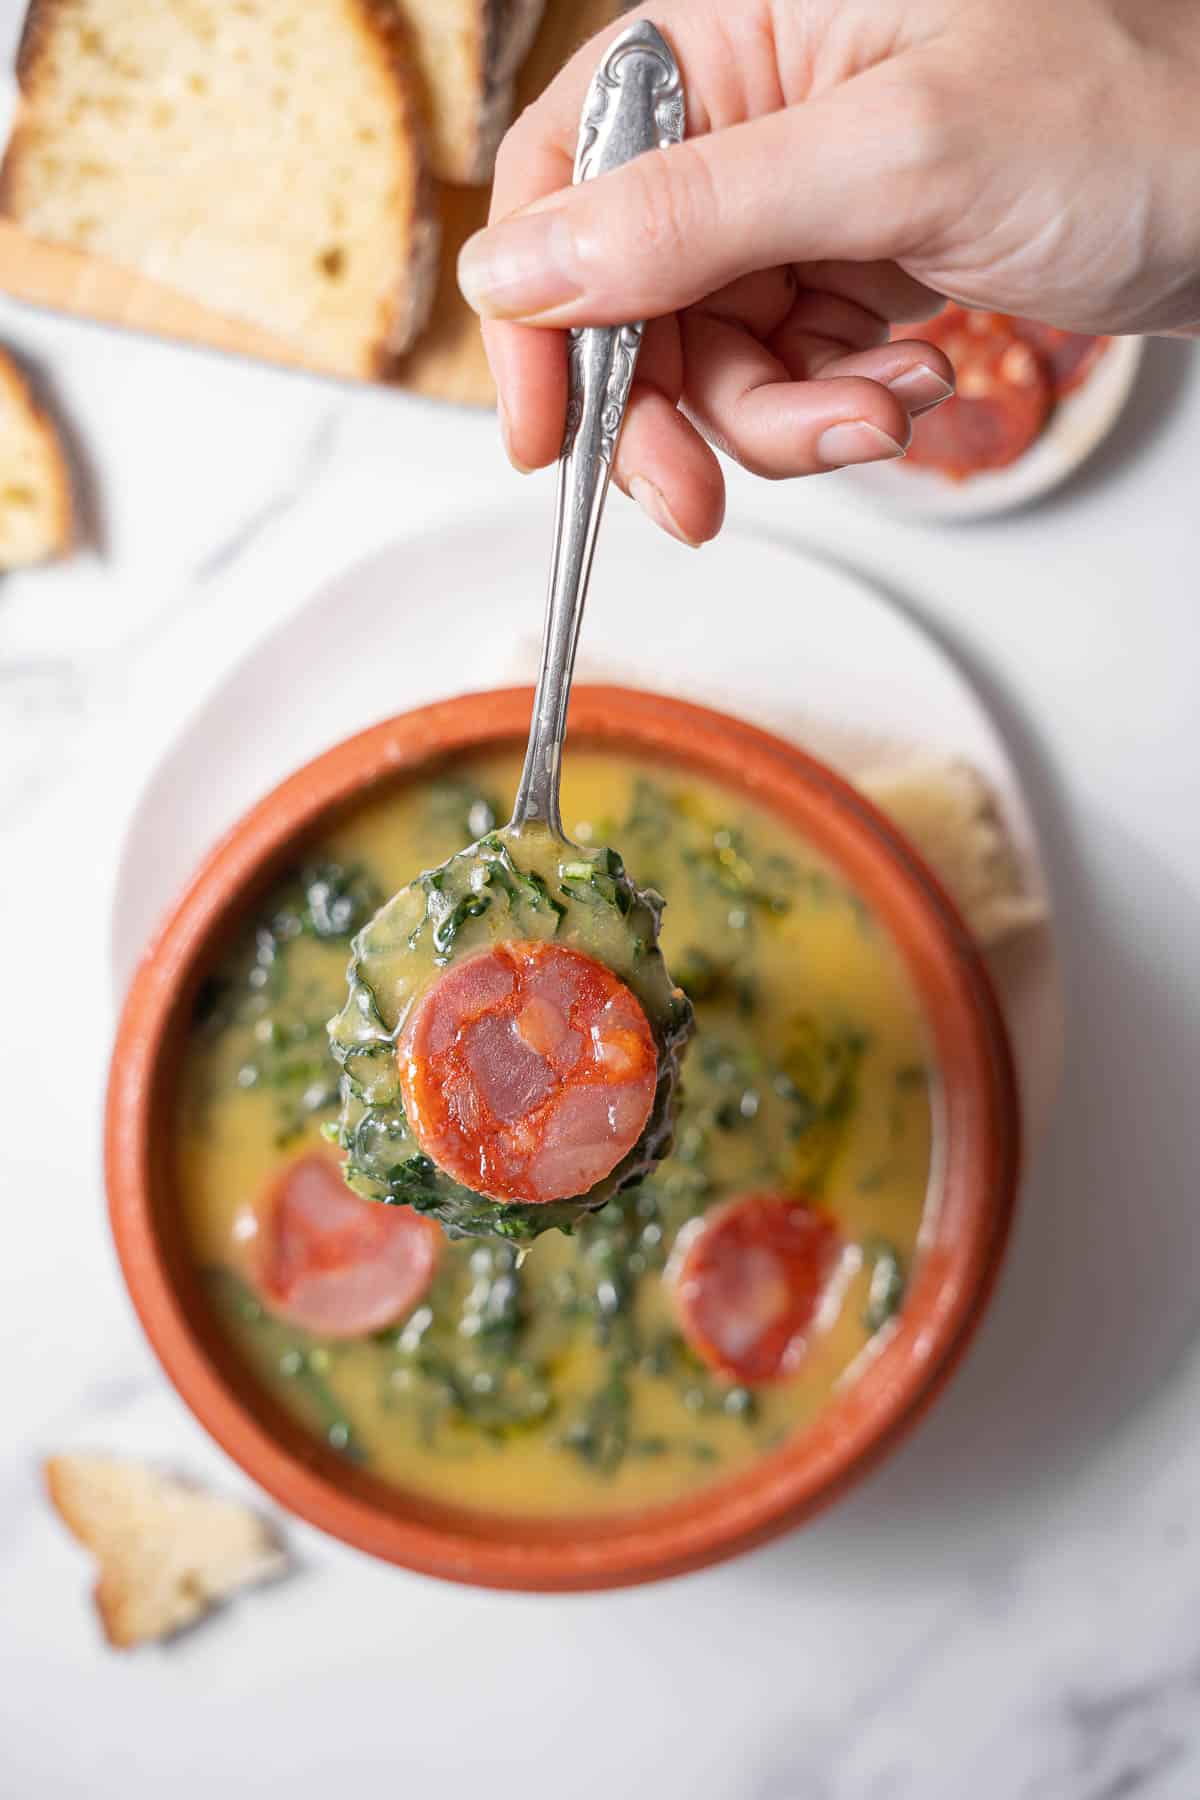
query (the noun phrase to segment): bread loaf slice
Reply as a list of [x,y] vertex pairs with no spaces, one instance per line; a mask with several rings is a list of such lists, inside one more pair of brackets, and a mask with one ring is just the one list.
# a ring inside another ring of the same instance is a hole
[[987,947],[1047,919],[1045,900],[1025,890],[1017,855],[988,787],[968,763],[920,757],[904,762],[866,770],[855,777],[856,784],[911,842],[944,886],[980,943]]
[[[468,405],[494,407],[496,391],[484,351],[478,319],[463,297],[457,283],[457,258],[465,240],[487,222],[489,199],[487,190],[440,182],[438,188],[442,233],[439,280],[429,327],[397,371],[398,380],[415,392]],[[580,45],[627,10],[628,0],[548,0],[540,27],[516,81],[516,114],[541,94]]]
[[500,140],[513,114],[516,76],[535,36],[546,0],[395,0],[411,34],[416,65],[423,87],[433,169],[438,178],[453,184],[476,185],[489,181]]
[[79,0],[31,0],[18,61],[20,99],[14,133],[0,173],[0,208],[30,233],[135,269],[231,318],[249,321],[302,348],[315,366],[350,376],[383,373],[424,324],[435,280],[437,226],[421,140],[420,103],[395,0]]
[[119,1649],[170,1636],[199,1619],[216,1603],[243,1587],[282,1574],[289,1562],[273,1533],[252,1509],[238,1502],[215,1497],[140,1462],[95,1455],[70,1454],[48,1458],[44,1473],[50,1499],[74,1537],[95,1555],[100,1568],[94,1599],[108,1641]]
[[72,487],[68,463],[55,425],[34,399],[23,373],[9,355],[0,350],[0,571],[15,569],[60,555],[69,549],[73,534]]

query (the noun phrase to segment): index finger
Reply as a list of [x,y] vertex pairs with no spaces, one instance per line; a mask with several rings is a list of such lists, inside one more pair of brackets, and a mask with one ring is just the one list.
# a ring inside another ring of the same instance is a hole
[[[715,0],[677,1],[655,8],[654,23],[665,33],[680,65],[687,101],[688,133],[695,136],[745,117],[749,104],[779,105],[779,78],[770,49],[771,35],[762,28],[768,7],[760,0],[734,11]],[[632,22],[626,15],[593,36],[571,58],[545,91],[526,108],[506,135],[497,158],[488,223],[547,198],[571,183],[582,108],[587,90],[607,48]],[[501,427],[509,457],[520,469],[540,468],[553,460],[560,447],[566,400],[564,336],[558,331],[485,320],[482,337],[498,393]],[[737,58],[737,78],[730,80],[730,60]]]
[[[502,439],[510,461],[523,472],[544,466],[554,460],[560,447],[566,409],[566,370],[563,334],[504,322],[482,321],[482,340],[496,387]],[[489,224],[571,183],[582,93],[605,46],[624,28],[618,21],[585,44],[507,133],[497,156],[489,210]]]
[[[653,24],[665,34],[680,68],[687,104],[687,133],[693,137],[745,119],[754,111],[767,110],[782,104],[770,35],[765,30],[769,8],[765,0],[751,0],[733,11],[719,0],[671,0],[654,8]],[[489,216],[490,224],[570,184],[585,95],[608,46],[633,24],[636,13],[627,13],[588,39],[509,128],[497,157]],[[731,80],[730,61],[737,60],[736,76]]]
[[[508,459],[522,472],[543,467],[555,459],[561,443],[566,407],[566,368],[563,334],[504,322],[482,321],[483,343],[497,391],[501,432]],[[572,178],[575,137],[581,100],[553,98],[576,63],[584,84],[591,77],[583,74],[584,60],[599,56],[623,26],[617,22],[582,47],[547,90],[532,103],[506,135],[497,157],[489,209],[489,224],[568,185]],[[572,103],[575,107],[574,136],[569,124]]]

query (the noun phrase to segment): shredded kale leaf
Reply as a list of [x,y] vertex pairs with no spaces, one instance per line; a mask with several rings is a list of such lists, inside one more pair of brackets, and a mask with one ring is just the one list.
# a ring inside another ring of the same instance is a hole
[[633,1401],[626,1363],[614,1357],[603,1381],[562,1432],[561,1442],[600,1474],[612,1475],[622,1463],[629,1448]]
[[273,1364],[279,1375],[303,1394],[309,1413],[314,1417],[327,1444],[351,1462],[367,1461],[366,1449],[355,1434],[350,1421],[327,1378],[335,1351],[315,1341],[306,1333],[272,1317],[245,1284],[231,1270],[213,1269],[206,1271],[207,1288],[214,1308],[223,1316],[253,1327],[259,1353]]
[[494,829],[500,817],[500,807],[495,797],[481,791],[471,782],[448,775],[444,775],[429,787],[427,804],[429,821],[439,836],[443,835],[456,846],[464,846],[481,838]]
[[345,946],[378,907],[381,893],[364,869],[327,860],[310,862],[285,878],[221,970],[201,981],[192,1004],[193,1029],[210,1040],[232,1030],[245,1049],[234,1075],[239,1086],[269,1093],[275,1112],[275,1143],[282,1149],[301,1137],[312,1122],[329,1118],[338,1106],[338,1070],[327,1049],[327,985],[295,975],[294,948],[308,939],[333,948]]
[[[679,1061],[694,1020],[690,1000],[674,985],[656,948],[663,901],[657,894],[634,887],[618,854],[602,849],[567,856],[553,871],[553,880],[521,865],[519,841],[492,831],[442,867],[425,873],[386,906],[354,940],[347,1003],[329,1028],[334,1054],[343,1068],[340,1146],[347,1152],[347,1178],[357,1190],[374,1199],[409,1205],[437,1220],[449,1236],[491,1236],[522,1245],[546,1230],[567,1230],[616,1192],[642,1179],[669,1151],[678,1103]],[[591,928],[580,921],[582,908],[611,906],[620,919],[634,972],[623,971],[645,1006],[658,1051],[656,1094],[650,1118],[637,1144],[606,1178],[587,1194],[541,1204],[503,1203],[474,1193],[422,1157],[404,1118],[394,1057],[396,1017],[382,1015],[375,989],[379,980],[395,982],[395,956],[429,943],[437,967],[507,929],[547,941],[566,923],[569,941],[589,943]]]

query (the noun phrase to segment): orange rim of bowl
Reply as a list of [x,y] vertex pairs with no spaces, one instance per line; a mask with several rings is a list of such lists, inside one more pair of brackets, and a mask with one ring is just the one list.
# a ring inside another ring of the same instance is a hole
[[983,1312],[1002,1258],[1014,1206],[1020,1159],[1018,1102],[1008,1035],[979,950],[950,900],[910,846],[860,794],[826,767],[779,738],[706,707],[620,687],[581,686],[572,701],[571,742],[675,764],[738,791],[783,819],[838,867],[890,932],[918,994],[939,1073],[939,1185],[902,1311],[877,1351],[810,1424],[746,1469],[680,1500],[637,1512],[601,1516],[513,1517],[439,1504],[380,1481],[316,1441],[256,1384],[215,1326],[185,1249],[173,1195],[171,1114],[177,1063],[197,983],[216,946],[306,839],[369,795],[447,758],[522,745],[531,712],[531,689],[507,689],[438,702],[373,727],[323,753],[275,788],[215,846],[149,945],[135,974],[116,1033],[107,1099],[104,1155],[111,1224],[126,1284],[150,1342],[177,1391],[210,1434],[261,1487],[299,1517],[372,1555],[441,1578],[497,1588],[546,1591],[626,1585],[700,1568],[765,1541],[825,1508],[892,1448],[928,1406],[958,1361]]

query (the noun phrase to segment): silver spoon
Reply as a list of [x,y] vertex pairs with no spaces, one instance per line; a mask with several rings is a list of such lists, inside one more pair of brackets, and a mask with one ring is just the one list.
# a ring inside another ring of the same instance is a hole
[[[488,834],[399,892],[355,939],[347,1005],[330,1026],[331,1041],[344,1072],[341,1135],[350,1183],[369,1197],[412,1204],[437,1218],[452,1235],[494,1234],[520,1245],[553,1226],[570,1229],[578,1218],[654,1167],[670,1146],[680,1058],[693,1024],[690,1004],[673,983],[657,943],[662,900],[637,888],[612,849],[571,845],[563,832],[559,793],[563,742],[576,647],[596,537],[643,333],[641,323],[573,330],[570,335],[567,426],[560,461],[555,530],[541,664],[525,763],[510,826]],[[440,1167],[431,1152],[418,1153],[418,1136],[403,1102],[396,1050],[408,1017],[437,969],[502,939],[553,938],[600,961],[632,991],[650,1027],[658,1054],[653,1108],[636,1143],[584,1193],[522,1202],[478,1192]],[[574,180],[589,180],[647,151],[681,141],[684,121],[680,74],[671,51],[653,25],[640,21],[613,41],[587,93]]]
[[[644,321],[608,327],[575,328],[569,333],[567,425],[559,465],[556,516],[541,659],[527,752],[509,830],[517,831],[534,820],[564,839],[560,808],[561,759],[577,644],[598,530],[644,331]],[[574,172],[575,184],[602,175],[648,151],[679,143],[684,135],[685,113],[680,71],[668,43],[651,23],[640,20],[613,41],[591,83],[584,105]]]

